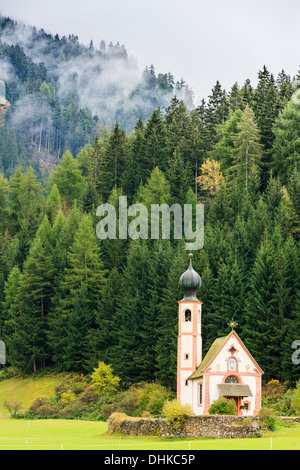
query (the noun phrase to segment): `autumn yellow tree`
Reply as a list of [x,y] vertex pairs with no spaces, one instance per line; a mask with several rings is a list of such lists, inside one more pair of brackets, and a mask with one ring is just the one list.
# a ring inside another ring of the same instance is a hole
[[220,169],[220,163],[214,160],[207,159],[200,168],[201,174],[196,180],[200,187],[204,191],[208,191],[211,196],[215,195],[224,180],[224,177]]
[[97,391],[101,395],[105,395],[110,394],[116,392],[119,385],[120,379],[119,377],[113,375],[112,369],[110,365],[106,365],[104,362],[100,361],[97,368],[93,370],[95,371],[91,375],[91,387]]

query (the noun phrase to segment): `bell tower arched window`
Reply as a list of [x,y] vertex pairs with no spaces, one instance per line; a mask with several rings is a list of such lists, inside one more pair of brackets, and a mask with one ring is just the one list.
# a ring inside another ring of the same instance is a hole
[[191,319],[192,315],[191,312],[188,308],[188,310],[185,310],[184,315],[184,321],[187,322],[191,322],[192,318]]

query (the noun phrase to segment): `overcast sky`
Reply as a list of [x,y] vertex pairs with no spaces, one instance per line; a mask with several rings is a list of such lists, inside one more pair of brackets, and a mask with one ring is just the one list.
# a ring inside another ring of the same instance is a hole
[[219,80],[225,89],[230,89],[236,80],[241,86],[248,77],[255,86],[258,72],[265,65],[276,75],[283,69],[292,76],[298,71],[300,62],[300,27],[300,0],[148,0],[36,0],[0,0],[0,13],[61,36],[71,34],[79,35],[79,41],[87,45],[92,38],[96,47],[103,38],[108,43],[118,41],[125,46],[129,54],[135,57],[141,71],[148,65],[154,64],[156,72],[168,73],[170,70],[178,81],[183,77],[194,90],[196,105],[202,97],[206,98],[215,82]]

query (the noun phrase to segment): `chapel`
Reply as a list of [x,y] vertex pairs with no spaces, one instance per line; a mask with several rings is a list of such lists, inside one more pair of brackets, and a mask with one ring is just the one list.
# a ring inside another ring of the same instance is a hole
[[206,355],[202,359],[202,341],[201,330],[202,302],[197,299],[197,289],[203,284],[200,275],[192,268],[192,254],[190,254],[190,263],[188,269],[180,276],[179,283],[184,292],[184,297],[179,302],[178,346],[177,355],[177,400],[182,403],[191,405],[194,415],[207,415],[211,404],[221,396],[235,400],[238,416],[250,416],[257,415],[261,407],[261,379],[263,372],[234,329],[236,323],[232,321],[228,326],[232,328],[228,335],[216,339],[210,347]]

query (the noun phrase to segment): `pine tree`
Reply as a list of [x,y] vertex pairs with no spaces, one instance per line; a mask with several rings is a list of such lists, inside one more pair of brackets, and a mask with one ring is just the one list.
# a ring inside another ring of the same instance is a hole
[[160,317],[160,310],[163,294],[164,296],[165,285],[173,260],[173,251],[169,240],[159,240],[152,245],[151,262],[149,266],[149,302],[144,306],[143,319],[140,330],[141,344],[141,348],[137,353],[139,357],[137,360],[137,364],[141,379],[147,381],[153,381],[159,373],[159,366],[156,357],[158,341],[159,341]]
[[87,372],[91,370],[91,348],[90,346],[89,335],[91,335],[91,330],[94,324],[94,319],[95,313],[93,310],[93,305],[89,297],[88,288],[85,284],[81,284],[80,287],[73,292],[71,311],[67,322],[65,334],[64,361],[63,365],[65,369],[75,371],[83,371]]
[[240,91],[241,95],[242,105],[241,103],[241,107],[242,111],[248,104],[253,110],[254,102],[254,90],[249,79],[247,79],[244,84]]
[[161,110],[159,109],[154,110],[144,128],[143,157],[144,164],[143,167],[143,171],[145,171],[145,177],[149,176],[155,167],[159,167],[161,171],[165,171],[167,167],[167,134],[165,124],[162,118]]
[[62,199],[64,199],[70,209],[76,199],[79,203],[81,200],[84,188],[84,183],[83,178],[80,171],[78,167],[78,163],[73,157],[70,151],[66,151],[62,158],[62,162],[57,168],[57,169],[52,175],[50,180],[51,184],[56,184]]
[[27,371],[32,370],[34,372],[40,367],[44,367],[49,357],[49,352],[46,340],[46,336],[48,325],[47,323],[53,289],[53,279],[55,271],[52,258],[51,235],[51,227],[46,215],[38,230],[35,238],[32,244],[28,257],[25,262],[21,279],[20,292],[20,314],[16,319],[14,332],[10,342],[10,355],[12,364]]
[[183,205],[185,202],[185,198],[187,190],[189,186],[189,173],[188,169],[185,164],[179,149],[175,149],[174,153],[173,158],[169,160],[169,166],[166,172],[166,176],[170,186],[171,195],[175,203]]
[[241,121],[239,124],[239,132],[234,138],[235,147],[232,151],[232,156],[234,164],[230,169],[229,174],[234,174],[234,186],[239,185],[241,189],[246,192],[246,196],[255,194],[259,188],[260,181],[259,177],[260,173],[260,164],[262,156],[262,151],[260,141],[260,137],[258,129],[254,121],[254,114],[248,105],[243,112]]
[[8,181],[4,178],[2,174],[0,172],[0,234],[4,233],[7,227],[9,214],[8,205],[8,201],[9,185]]
[[292,96],[294,90],[293,90],[291,77],[283,70],[278,74],[278,76],[276,82],[277,87],[279,96],[280,103],[279,106],[280,110],[282,110],[290,100]]
[[90,364],[97,363],[100,359],[106,363],[110,363],[113,356],[114,350],[118,343],[118,333],[117,310],[119,303],[122,299],[121,294],[123,291],[122,285],[123,279],[117,267],[112,267],[108,273],[104,291],[100,301],[100,306],[95,312],[95,328],[89,336],[89,342],[92,353]]
[[269,72],[265,65],[262,71],[259,71],[258,78],[258,85],[255,91],[254,103],[253,107],[258,127],[260,132],[261,142],[263,148],[262,169],[263,167],[262,179],[263,187],[267,186],[266,185],[271,167],[272,157],[272,153],[271,151],[274,139],[273,127],[275,120],[278,116],[279,110],[279,97],[275,82],[274,76]]
[[229,116],[225,123],[219,128],[218,137],[218,141],[213,148],[209,155],[214,160],[220,162],[221,167],[221,171],[224,171],[231,167],[233,163],[233,157],[232,152],[235,146],[235,139],[240,131],[240,124],[243,116],[242,111],[239,109],[233,113]]
[[49,326],[47,334],[47,341],[51,350],[51,357],[57,367],[61,366],[62,354],[66,326],[65,317],[62,312],[58,307],[65,293],[63,281],[64,281],[65,273],[71,269],[69,255],[70,248],[73,244],[75,234],[78,230],[82,215],[75,205],[69,214],[64,214],[61,210],[58,214],[53,225],[52,232],[53,258],[53,262],[56,268],[56,274],[54,280],[54,292],[52,298],[48,322]]
[[257,253],[254,265],[251,273],[249,289],[245,305],[245,324],[243,332],[243,338],[245,338],[245,343],[253,356],[265,372],[265,380],[268,381],[272,378],[277,377],[280,371],[281,346],[283,338],[282,323],[282,319],[278,312],[276,296],[278,281],[278,273],[276,269],[276,251],[274,241],[267,236],[262,242],[260,248]]
[[122,275],[123,279],[115,321],[117,330],[117,344],[111,353],[111,361],[113,368],[124,384],[137,382],[145,378],[142,364],[143,358],[146,353],[141,335],[141,330],[145,316],[145,310],[151,298],[150,294],[151,278],[150,272],[151,258],[150,251],[146,243],[140,240],[132,242],[128,255],[127,262]]
[[145,183],[151,172],[151,168],[148,160],[145,154],[144,123],[140,117],[133,131],[130,135],[128,141],[128,154],[127,177],[126,181],[123,182],[123,188],[124,194],[126,194],[130,203],[132,203],[134,197],[140,185]]
[[116,121],[115,125],[108,139],[104,160],[103,183],[103,189],[102,191],[104,202],[106,202],[113,188],[114,187],[121,188],[122,184],[126,177],[127,171],[127,137],[124,130],[120,128],[118,121]]
[[14,323],[16,319],[19,309],[19,305],[20,299],[19,295],[20,287],[21,273],[18,267],[16,265],[11,271],[5,284],[4,289],[4,299],[1,306],[0,331],[0,335],[4,340],[7,344],[9,341],[10,335],[12,335],[14,330]]
[[[92,221],[90,215],[83,215],[80,222],[68,255],[68,261],[69,267],[65,269],[65,274],[60,286],[60,296],[58,304],[52,313],[51,318],[51,331],[49,335],[49,343],[53,352],[53,356],[57,365],[66,363],[67,367],[71,367],[72,361],[72,347],[76,342],[71,338],[72,332],[75,332],[74,325],[81,321],[83,322],[83,329],[85,333],[81,340],[83,344],[86,344],[91,329],[95,327],[95,312],[99,307],[105,281],[103,265],[101,258],[101,254]],[[84,371],[88,359],[87,348],[82,348],[82,351],[86,351],[86,354],[82,353],[80,364],[77,362],[76,368]],[[89,312],[87,320],[88,328],[84,323],[84,312]],[[85,298],[80,299],[80,295],[85,292]],[[61,329],[63,325],[64,330]]]
[[211,95],[209,95],[207,104],[205,112],[205,123],[209,129],[210,137],[210,148],[216,143],[217,139],[217,127],[224,124],[227,118],[229,110],[228,102],[228,98],[225,91],[223,90],[219,81],[217,81],[215,86],[213,87]]
[[274,132],[275,138],[273,148],[273,168],[276,175],[278,175],[282,183],[286,184],[288,179],[294,170],[299,172],[300,162],[299,164],[300,152],[300,105],[290,101],[282,111],[274,126]]
[[85,181],[85,187],[83,195],[84,209],[90,212],[102,202],[104,198],[103,190],[105,189],[106,179],[106,154],[109,137],[108,129],[105,127],[100,133],[95,136],[94,144],[85,146],[78,155],[79,166]]
[[168,182],[165,177],[164,173],[157,167],[155,167],[151,174],[150,178],[148,179],[146,184],[140,188],[137,197],[137,202],[141,203],[145,205],[149,212],[151,209],[151,204],[168,204],[170,201],[170,186]]
[[10,215],[9,230],[12,235],[18,234],[19,243],[18,262],[21,266],[27,255],[32,241],[41,222],[42,214],[42,202],[43,204],[41,185],[38,181],[32,167],[29,167],[25,174],[20,167],[18,167],[14,175],[10,178],[9,183],[10,189],[9,193]]
[[167,149],[168,157],[174,155],[174,152],[179,150],[182,156],[185,165],[189,172],[189,184],[194,185],[195,177],[195,170],[196,162],[199,157],[198,153],[195,149],[195,142],[200,143],[199,138],[199,125],[194,115],[191,119],[191,116],[182,100],[181,101],[174,97],[171,101],[170,105],[166,110],[165,121],[167,129]]
[[45,212],[51,224],[53,224],[57,215],[58,212],[61,206],[61,199],[60,194],[58,188],[56,184],[55,183],[52,187],[50,192],[46,200],[45,208]]
[[230,92],[229,95],[229,105],[230,109],[234,112],[241,108],[242,106],[242,97],[240,89],[238,83],[236,82],[232,87]]

